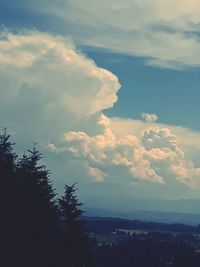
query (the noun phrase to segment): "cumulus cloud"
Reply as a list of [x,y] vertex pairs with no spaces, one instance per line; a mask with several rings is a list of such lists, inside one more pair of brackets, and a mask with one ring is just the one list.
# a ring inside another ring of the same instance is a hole
[[[18,87],[28,84],[30,86],[40,86],[43,94],[47,93],[52,96],[48,107],[53,109],[53,100],[56,105],[62,106],[80,117],[93,114],[103,109],[110,108],[117,100],[116,94],[120,86],[117,77],[107,70],[97,67],[93,61],[88,59],[76,51],[75,47],[69,40],[53,37],[47,34],[41,34],[37,32],[29,32],[29,34],[19,35],[7,34],[6,39],[2,39],[0,43],[0,66],[6,68],[11,68],[12,71],[16,70],[18,72],[15,77]],[[90,100],[88,96],[90,94]],[[48,97],[46,95],[42,97]]]
[[[113,170],[120,167],[119,176],[126,177],[133,180],[154,182],[164,184],[168,182],[168,177],[174,177],[174,179],[183,183],[193,188],[197,188],[200,184],[200,168],[195,168],[193,162],[187,159],[184,152],[178,143],[176,136],[172,133],[171,129],[157,126],[149,127],[143,130],[137,135],[132,134],[117,136],[112,129],[111,122],[109,118],[102,114],[97,123],[102,126],[101,132],[96,135],[90,135],[84,132],[78,131],[73,131],[66,133],[65,137],[66,143],[66,149],[78,158],[86,161],[89,166],[90,174],[98,180],[103,181],[106,174],[107,179],[112,177],[114,172]],[[115,174],[116,180],[118,176]]]
[[141,114],[143,119],[144,119],[145,122],[150,123],[156,122],[158,120],[158,116],[155,114],[143,113]]
[[[194,67],[200,65],[200,44],[199,39],[200,9],[199,0],[184,1],[174,0],[163,1],[157,0],[144,0],[140,1],[134,0],[124,0],[106,1],[88,0],[84,1],[78,0],[74,1],[60,0],[58,4],[53,2],[45,1],[35,4],[35,10],[42,12],[46,14],[55,16],[62,20],[67,25],[68,32],[73,29],[71,33],[78,42],[95,47],[102,47],[113,51],[131,55],[141,56],[147,58],[147,64],[164,68],[173,68],[180,69],[186,67]],[[44,4],[47,8],[43,9]]]
[[180,127],[170,127],[156,123],[156,115],[144,114],[145,122],[141,121],[110,118],[103,114],[104,110],[113,106],[117,99],[117,95],[120,85],[117,77],[109,71],[96,66],[95,63],[79,52],[70,40],[38,32],[26,32],[20,34],[2,33],[0,40],[0,76],[1,82],[0,91],[1,95],[0,102],[0,121],[2,126],[8,125],[9,130],[16,132],[17,143],[23,144],[27,141],[28,145],[35,140],[39,142],[42,147],[47,148],[50,154],[60,156],[59,163],[63,165],[63,171],[68,170],[72,176],[79,170],[79,176],[88,178],[92,177],[95,182],[117,181],[121,183],[134,181],[151,182],[161,184],[168,183],[169,177],[173,177],[174,181],[179,181],[193,188],[198,188],[200,176],[199,162],[193,160],[192,153],[200,150],[199,134]]
[[44,141],[49,135],[53,138],[58,135],[63,135],[67,129],[76,128],[77,123],[82,119],[92,116],[104,109],[112,107],[117,100],[117,95],[120,85],[117,77],[107,70],[96,66],[94,62],[78,52],[71,41],[67,39],[37,32],[27,32],[20,34],[7,33],[3,32],[0,37],[0,78],[1,80],[0,117],[2,124],[8,125],[17,124],[19,129],[23,125],[37,136],[37,134],[44,130]]

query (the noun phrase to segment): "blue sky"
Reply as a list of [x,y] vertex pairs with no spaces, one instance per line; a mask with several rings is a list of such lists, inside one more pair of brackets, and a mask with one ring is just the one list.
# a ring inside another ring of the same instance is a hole
[[135,197],[153,197],[170,199],[185,198],[199,198],[200,188],[200,126],[199,122],[200,76],[200,41],[199,37],[200,11],[198,0],[183,1],[181,6],[179,1],[143,0],[139,2],[135,0],[98,1],[94,0],[24,1],[10,2],[0,0],[0,22],[1,26],[0,51],[0,123],[1,127],[7,126],[17,144],[17,148],[20,153],[34,142],[39,144],[45,156],[45,162],[52,171],[52,178],[58,191],[61,192],[64,184],[77,181],[80,186],[80,193],[84,201],[92,200],[97,206],[103,198],[113,200],[124,199],[124,203]]
[[186,69],[181,71],[179,70],[161,69],[149,66],[145,66],[145,58],[133,57],[110,53],[100,50],[95,51],[90,48],[86,48],[82,47],[83,51],[85,51],[89,57],[93,58],[97,64],[110,70],[118,76],[122,85],[122,88],[119,92],[119,99],[115,106],[106,113],[112,116],[119,116],[140,119],[142,112],[155,113],[159,115],[159,122],[169,124],[180,125],[191,128],[195,130],[200,130],[199,117],[200,82],[200,71],[198,68]]
[[[119,116],[140,118],[141,113],[145,111],[149,113],[159,113],[159,122],[185,126],[199,131],[198,118],[200,92],[199,88],[200,72],[199,68],[195,66],[191,68],[182,70],[161,69],[150,66],[146,66],[146,57],[136,57],[133,55],[126,55],[122,53],[118,53],[108,50],[80,45],[80,49],[96,62],[100,66],[109,69],[119,77],[122,87],[119,93],[119,99],[116,105],[107,113],[113,116]],[[56,34],[68,35],[77,40],[76,36],[80,34],[80,30],[77,30],[78,26],[74,26],[70,28],[70,23],[64,22],[62,17],[56,16],[52,14],[43,14],[42,10],[35,10],[35,5],[37,8],[37,1],[23,1],[21,0],[16,3],[0,0],[1,10],[1,23],[2,27],[19,30],[24,29],[35,29],[53,32]],[[44,2],[43,8],[48,4]],[[85,34],[87,37],[87,30]]]

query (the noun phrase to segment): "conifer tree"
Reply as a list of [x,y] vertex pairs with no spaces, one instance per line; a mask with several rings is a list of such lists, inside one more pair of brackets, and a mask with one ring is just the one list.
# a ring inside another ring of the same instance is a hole
[[[13,152],[13,148],[14,144],[10,141],[10,136],[5,129],[0,136],[0,235],[0,266],[9,267],[19,266],[22,267],[62,267],[82,267],[86,264],[88,253],[88,239],[84,232],[83,227],[84,222],[81,217],[83,212],[81,208],[83,204],[78,199],[76,195],[76,184],[69,186],[66,185],[64,195],[58,201],[58,206],[55,197],[55,193],[49,178],[49,171],[40,162],[42,155],[35,147],[27,152],[20,158]],[[58,216],[59,212],[64,222],[63,228],[58,228]]]
[[38,165],[42,157],[41,153],[34,147],[32,150],[28,150],[18,162],[17,174],[23,188],[24,193],[23,197],[23,201],[27,203],[25,213],[27,217],[29,223],[34,222],[34,226],[37,232],[39,227],[41,232],[46,231],[54,227],[57,221],[56,215],[57,213],[55,202],[55,193],[49,180],[49,172],[44,165]]
[[76,188],[76,183],[70,186],[66,185],[65,188],[64,194],[59,200],[59,206],[61,215],[63,219],[64,224],[63,229],[63,239],[62,248],[64,248],[63,255],[67,255],[66,261],[68,265],[65,266],[76,267],[80,267],[85,266],[88,256],[88,240],[86,235],[84,232],[83,227],[84,221],[81,217],[83,211],[81,208],[83,203],[79,202],[78,198],[76,194],[77,189]]
[[53,237],[58,220],[58,212],[55,200],[55,194],[49,179],[49,172],[45,167],[40,165],[41,153],[35,147],[23,155],[23,157],[17,160],[17,156],[13,151],[14,144],[10,141],[10,136],[5,129],[0,136],[0,224],[0,266],[7,266],[36,267],[55,266],[51,260],[53,248]]
[[0,259],[2,262],[6,253],[12,254],[13,250],[9,244],[12,244],[14,231],[13,226],[13,218],[16,217],[16,200],[17,196],[15,188],[16,188],[15,169],[15,162],[17,157],[13,150],[13,145],[15,144],[10,141],[10,136],[5,128],[0,136],[0,237],[1,257]]
[[[52,236],[56,226],[58,217],[57,208],[55,202],[55,194],[49,179],[49,172],[44,165],[38,165],[42,157],[41,153],[34,147],[33,149],[28,151],[19,160],[17,164],[17,176],[20,183],[20,190],[23,194],[20,195],[20,205],[19,207],[21,223],[20,231],[24,237],[23,244],[24,244],[28,262],[32,257],[33,266],[46,266],[46,262],[52,257]],[[47,266],[51,266],[49,262]]]
[[4,129],[2,134],[0,136],[0,204],[2,219],[8,216],[9,216],[10,212],[8,212],[8,211],[10,207],[10,210],[14,203],[13,202],[14,199],[13,190],[15,187],[15,181],[16,183],[15,174],[15,162],[17,157],[13,150],[14,142],[13,144],[10,140],[10,135],[8,134],[6,129]]

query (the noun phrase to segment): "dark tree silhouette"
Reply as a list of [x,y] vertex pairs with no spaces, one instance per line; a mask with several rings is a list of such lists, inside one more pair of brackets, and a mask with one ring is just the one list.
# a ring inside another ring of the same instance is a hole
[[17,161],[17,173],[16,173],[20,188],[20,192],[24,192],[19,197],[20,203],[18,209],[20,216],[20,221],[21,223],[19,227],[21,234],[23,237],[22,243],[26,252],[23,258],[27,258],[29,262],[31,257],[34,266],[43,266],[48,259],[50,260],[52,253],[52,235],[55,230],[58,218],[57,209],[55,202],[55,194],[49,179],[49,171],[44,168],[46,167],[38,164],[42,157],[40,152],[34,147],[33,149],[28,151]]
[[11,245],[14,238],[14,233],[12,225],[13,217],[17,216],[16,215],[16,201],[15,203],[16,196],[15,187],[16,189],[15,168],[15,162],[17,157],[13,151],[13,143],[9,141],[10,135],[8,134],[5,128],[0,136],[0,239],[1,257],[0,261],[2,262],[6,261],[7,257],[12,256],[14,250]]
[[53,249],[50,245],[52,238],[52,233],[55,231],[58,218],[57,213],[57,208],[55,204],[55,194],[49,180],[49,171],[43,166],[39,165],[41,155],[35,147],[31,150],[24,154],[22,158],[18,159],[17,155],[13,151],[13,144],[10,140],[10,136],[5,129],[0,136],[0,223],[0,266],[45,266],[44,263],[49,257],[49,251]]
[[25,210],[24,213],[27,217],[29,225],[34,222],[32,226],[34,228],[29,230],[35,232],[33,231],[38,231],[39,228],[41,232],[52,230],[57,222],[57,211],[55,203],[55,193],[49,180],[49,172],[46,167],[38,164],[42,157],[40,152],[34,147],[33,149],[24,154],[22,158],[18,160],[17,169],[17,175],[24,193],[22,197],[22,201],[26,202],[24,205]]
[[[5,129],[0,136],[0,266],[9,267],[19,266],[22,267],[65,267],[75,267],[84,266],[86,261],[87,243],[87,238],[82,228],[83,222],[80,217],[82,213],[81,207],[82,203],[79,202],[75,193],[76,191],[75,184],[71,186],[65,186],[65,192],[63,197],[59,199],[58,205],[52,185],[49,179],[49,172],[45,166],[39,164],[42,157],[41,153],[34,146],[32,150],[28,150],[20,159],[13,151],[14,144],[10,140],[10,136]],[[65,226],[60,227],[61,215]]]
[[64,257],[63,261],[68,263],[67,267],[68,266],[77,267],[81,267],[86,265],[88,254],[88,240],[86,235],[83,230],[84,221],[81,217],[83,212],[81,207],[84,203],[79,202],[78,198],[76,194],[77,189],[76,188],[76,183],[70,186],[66,185],[65,188],[64,194],[59,200],[59,207],[61,216],[63,223],[62,235],[63,237],[61,242],[62,246],[61,250]]

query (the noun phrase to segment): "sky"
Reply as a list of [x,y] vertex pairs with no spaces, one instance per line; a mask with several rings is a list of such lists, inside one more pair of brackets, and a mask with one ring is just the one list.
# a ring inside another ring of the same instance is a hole
[[199,122],[200,74],[200,0],[118,0],[112,1],[82,0],[26,0],[10,1],[0,0],[0,123],[1,129],[6,126],[16,144],[16,149],[21,153],[37,142],[45,157],[44,162],[51,171],[51,177],[58,193],[62,192],[64,184],[78,183],[80,196],[84,202],[98,206],[103,202],[105,207],[108,201],[113,205],[125,204],[130,205],[134,198],[200,199],[200,126]]

